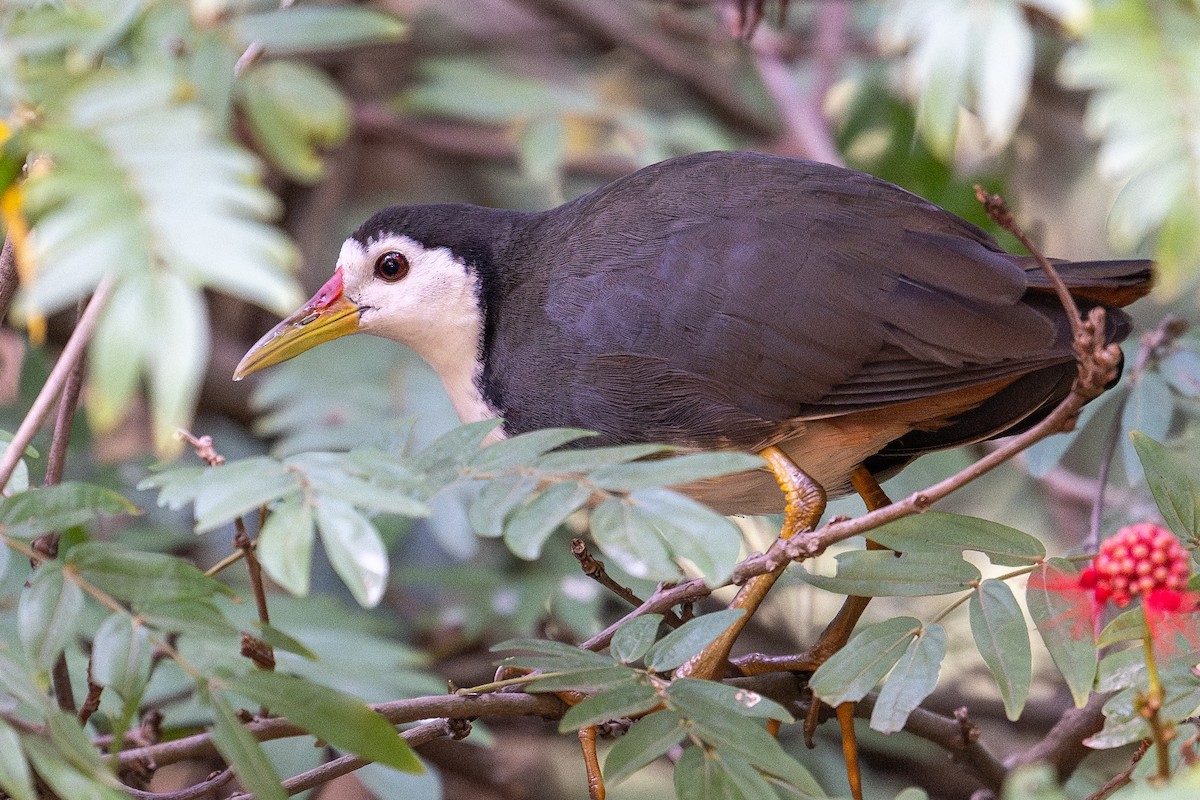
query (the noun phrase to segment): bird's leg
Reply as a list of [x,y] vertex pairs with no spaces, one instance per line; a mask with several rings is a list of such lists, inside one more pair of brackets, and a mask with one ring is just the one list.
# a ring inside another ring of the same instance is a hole
[[[735,664],[746,676],[778,671],[813,671],[845,645],[870,601],[869,597],[848,596],[837,614],[827,625],[814,645],[803,653],[784,656],[771,656],[755,653],[738,659]],[[890,505],[891,501],[868,470],[860,464],[851,474],[851,483],[870,511]],[[880,545],[868,538],[866,545],[869,550],[885,549]]]
[[[789,538],[799,532],[813,529],[823,513],[826,505],[825,490],[805,473],[779,447],[771,446],[758,453],[768,464],[786,498],[785,517],[779,538]],[[705,649],[676,670],[675,677],[718,678],[723,673],[732,646],[748,621],[785,568],[786,564],[773,571],[753,577],[742,586],[731,603],[729,608],[741,608],[746,612]]]
[[[737,660],[736,664],[744,674],[750,675],[776,671],[814,671],[847,643],[857,623],[870,601],[869,597],[848,596],[834,618],[829,622],[816,643],[805,652],[797,655],[779,656],[752,654]],[[842,737],[843,750],[852,797],[858,800],[862,799],[861,775],[857,754],[857,741],[853,723],[855,704],[849,702],[838,705],[836,713]],[[860,464],[851,474],[851,483],[871,512],[890,504],[891,502],[868,469]],[[812,746],[812,737],[819,720],[819,702],[813,697],[811,709],[804,722],[805,741]],[[867,550],[883,549],[882,545],[867,539]]]

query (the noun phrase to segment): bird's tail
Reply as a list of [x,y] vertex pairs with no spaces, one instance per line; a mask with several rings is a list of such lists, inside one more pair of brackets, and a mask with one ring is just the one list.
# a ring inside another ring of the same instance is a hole
[[[1073,296],[1078,300],[1114,307],[1123,307],[1146,295],[1152,288],[1154,280],[1154,262],[1145,259],[1125,260],[1081,261],[1075,262],[1051,259],[1053,265]],[[1031,290],[1039,292],[1053,291],[1050,280],[1032,257],[1023,257],[1020,264],[1027,270]]]

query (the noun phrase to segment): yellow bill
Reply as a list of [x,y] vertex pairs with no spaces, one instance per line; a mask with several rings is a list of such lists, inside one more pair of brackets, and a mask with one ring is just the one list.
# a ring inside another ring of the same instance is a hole
[[266,367],[283,362],[322,343],[357,332],[360,308],[344,296],[340,267],[325,285],[301,308],[271,329],[246,353],[234,372],[233,379],[237,381]]

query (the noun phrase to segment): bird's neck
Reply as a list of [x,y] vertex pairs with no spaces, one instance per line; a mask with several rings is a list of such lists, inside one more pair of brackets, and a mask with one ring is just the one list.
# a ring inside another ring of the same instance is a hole
[[[466,423],[504,416],[504,408],[500,397],[488,380],[486,365],[500,319],[510,310],[505,301],[520,294],[520,287],[537,278],[528,271],[532,263],[523,249],[531,231],[542,215],[466,206],[467,214],[461,211],[455,233],[457,240],[449,245],[457,256],[465,260],[470,276],[474,279],[472,304],[464,304],[462,320],[445,320],[458,330],[469,333],[462,337],[445,337],[416,348],[439,376],[459,418]],[[504,435],[498,429],[493,438]]]

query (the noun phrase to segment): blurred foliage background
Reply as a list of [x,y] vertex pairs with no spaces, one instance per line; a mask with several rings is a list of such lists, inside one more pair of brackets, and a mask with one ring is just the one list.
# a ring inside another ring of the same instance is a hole
[[[973,197],[975,182],[1003,195],[1048,254],[1074,259],[1151,255],[1161,266],[1155,297],[1133,308],[1140,335],[1170,316],[1194,321],[1200,261],[1200,4],[1190,0],[798,0],[742,8],[730,0],[384,0],[362,5],[277,4],[260,0],[8,0],[0,11],[0,117],[5,124],[0,210],[22,274],[10,326],[0,333],[0,427],[15,431],[90,293],[103,284],[111,294],[88,351],[82,417],[74,422],[65,475],[118,490],[146,512],[92,528],[91,537],[214,564],[230,551],[228,524],[197,538],[187,512],[156,507],[156,494],[136,488],[153,466],[182,456],[177,427],[211,435],[226,458],[352,447],[404,437],[425,445],[457,423],[435,376],[409,352],[367,336],[338,341],[240,385],[229,378],[248,345],[330,275],[342,238],[382,204],[448,201],[531,209],[556,205],[648,163],[703,149],[751,149],[847,164],[893,181],[995,232]],[[392,558],[392,574],[374,611],[361,609],[317,552],[310,597],[271,596],[275,621],[325,658],[317,675],[372,702],[485,683],[493,670],[489,644],[519,634],[579,641],[613,618],[622,605],[580,574],[563,530],[530,562],[473,533],[462,490],[437,494],[427,520],[384,515],[373,520]],[[1127,433],[1137,429],[1193,459],[1200,342],[1185,334],[1140,352],[1136,334],[1127,344],[1123,386],[1089,407],[1079,433],[1050,440],[939,506],[1028,530],[1060,554],[1087,552],[1100,533],[1156,513]],[[513,720],[420,751],[434,769],[420,778],[380,769],[325,788],[320,797],[566,798],[587,796],[574,742],[535,720]],[[1040,739],[1071,702],[1044,652],[1034,654],[1033,702],[1013,724],[969,636],[954,639],[930,708],[949,713],[964,705],[1000,755],[1019,753]],[[862,728],[869,783],[882,798],[915,783],[938,798],[970,798],[980,783],[937,748],[904,734],[884,738]],[[789,652],[812,640],[840,599],[786,577],[747,635],[747,647]],[[901,496],[962,467],[980,453],[958,450],[921,460],[886,488]],[[1072,779],[1069,796],[1085,797],[1129,760],[1121,750],[1092,755]],[[15,604],[29,571],[12,567],[0,587],[0,625],[6,641],[17,641]],[[617,798],[667,797],[670,769],[655,765],[613,791]],[[832,793],[842,786],[840,752],[832,736],[804,760]],[[320,749],[273,742],[270,753],[285,775],[316,764]],[[762,550],[778,530],[772,521],[738,520],[749,550]],[[41,484],[46,459],[29,458],[8,489]],[[869,620],[911,612],[916,600],[875,603]],[[180,688],[164,678],[151,694],[165,698]],[[84,653],[69,642],[70,661],[81,675]],[[858,513],[857,501],[841,501],[829,513]],[[184,786],[212,765],[172,779]],[[33,443],[47,451],[48,428]],[[788,751],[803,751],[785,729]]]

